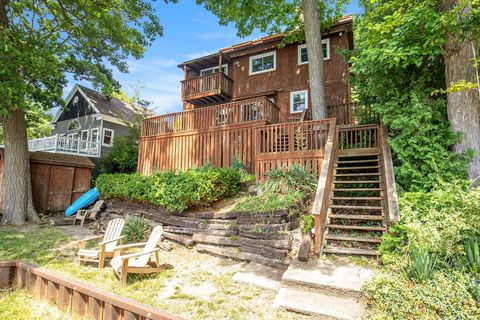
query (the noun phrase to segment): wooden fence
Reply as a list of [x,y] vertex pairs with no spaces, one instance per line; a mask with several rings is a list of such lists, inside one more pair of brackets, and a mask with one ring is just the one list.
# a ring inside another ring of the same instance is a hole
[[335,119],[326,119],[324,120],[294,122],[271,125],[255,128],[255,159],[254,170],[256,174],[257,181],[262,182],[270,170],[289,168],[292,164],[296,163],[306,167],[308,171],[318,175],[321,171],[325,145],[329,131],[335,129]]
[[208,107],[199,108],[182,112],[174,113],[152,117],[145,119],[142,124],[141,137],[147,137],[165,134],[198,130],[204,130],[239,124],[247,124],[252,122],[265,121],[269,123],[277,123],[279,118],[279,108],[272,102],[265,97],[246,99]]
[[12,262],[0,262],[0,288],[11,287],[24,288],[30,293],[37,298],[46,300],[55,305],[61,310],[73,312],[76,316],[105,320],[181,320],[180,317],[164,312],[159,309],[145,305],[135,301],[117,296],[94,288],[83,283],[59,277],[52,273],[29,264],[18,261]]
[[342,150],[355,149],[370,149],[378,147],[378,135],[379,125],[374,125],[352,126],[343,126],[338,128],[338,149]]

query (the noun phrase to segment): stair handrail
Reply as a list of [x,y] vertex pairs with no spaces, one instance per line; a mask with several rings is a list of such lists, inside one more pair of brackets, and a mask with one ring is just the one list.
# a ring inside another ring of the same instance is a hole
[[336,148],[337,150],[337,138],[336,119],[331,119],[329,125],[328,138],[325,146],[324,157],[321,172],[319,178],[314,202],[311,213],[314,217],[315,221],[315,225],[314,229],[315,239],[314,250],[315,254],[321,254],[323,237],[326,225],[327,210],[330,198],[334,167]]
[[380,134],[380,150],[383,164],[385,192],[384,197],[386,213],[387,224],[390,225],[395,222],[400,221],[400,215],[398,201],[398,197],[396,187],[393,165],[391,150],[387,140],[388,134],[388,128],[384,125],[380,125],[379,136]]

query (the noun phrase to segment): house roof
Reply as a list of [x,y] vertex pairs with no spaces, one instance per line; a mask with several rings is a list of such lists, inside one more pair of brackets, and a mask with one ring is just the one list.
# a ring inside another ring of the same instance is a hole
[[[64,166],[84,168],[94,168],[95,166],[94,164],[88,157],[76,155],[70,155],[58,153],[46,152],[41,152],[37,151],[35,152],[29,152],[29,157],[31,162],[36,163],[50,164]],[[0,164],[4,158],[4,150],[3,146],[0,150]]]
[[[233,53],[258,46],[281,41],[285,36],[284,32],[279,34],[266,36],[253,40],[247,41],[227,47],[219,49],[218,53],[213,53],[209,55],[190,60],[182,63],[177,66],[182,69],[185,65],[194,64],[201,64],[201,61],[210,60],[214,61],[214,60],[218,61],[218,57],[220,54],[224,54],[227,56]],[[330,30],[323,33],[329,33],[335,30],[339,27],[353,22],[353,15],[345,15],[335,23]]]
[[132,120],[135,116],[139,114],[145,116],[149,116],[153,114],[153,112],[145,108],[125,102],[115,98],[108,99],[105,95],[95,90],[86,87],[81,85],[77,85],[79,88],[98,111],[101,114],[108,115],[117,118],[128,120]]

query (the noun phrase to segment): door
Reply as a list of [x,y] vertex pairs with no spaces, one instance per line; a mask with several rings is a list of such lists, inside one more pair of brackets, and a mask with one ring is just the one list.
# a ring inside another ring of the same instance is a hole
[[51,211],[62,211],[66,209],[71,203],[72,197],[72,189],[73,185],[74,173],[75,169],[71,167],[55,166],[51,166],[50,174],[48,210]]

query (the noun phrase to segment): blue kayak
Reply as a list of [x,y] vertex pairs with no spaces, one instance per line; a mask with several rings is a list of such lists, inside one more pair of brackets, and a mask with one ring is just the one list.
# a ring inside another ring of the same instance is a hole
[[72,216],[74,214],[79,210],[84,208],[90,205],[100,198],[100,194],[95,187],[81,196],[70,206],[66,209],[65,216],[68,217]]

